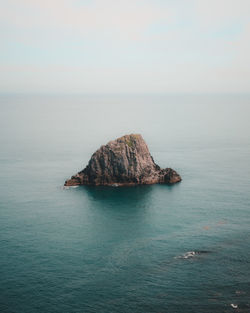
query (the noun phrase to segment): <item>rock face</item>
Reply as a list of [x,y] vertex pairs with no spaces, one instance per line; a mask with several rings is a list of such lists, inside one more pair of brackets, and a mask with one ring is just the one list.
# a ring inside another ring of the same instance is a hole
[[181,177],[177,172],[170,168],[162,169],[155,163],[151,155],[145,142],[140,134],[132,134],[130,135],[126,135],[108,143],[108,144],[101,146],[92,156],[87,166],[80,172],[73,176],[65,182],[65,186],[86,185],[109,185],[117,186],[128,185],[151,184],[161,183],[162,184],[173,184],[181,181]]

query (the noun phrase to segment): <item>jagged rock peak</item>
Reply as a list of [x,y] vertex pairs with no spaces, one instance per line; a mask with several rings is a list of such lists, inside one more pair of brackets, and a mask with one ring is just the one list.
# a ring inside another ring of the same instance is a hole
[[180,175],[175,171],[170,168],[162,169],[155,163],[150,153],[146,143],[140,134],[131,134],[129,135],[125,135],[102,146],[93,154],[87,166],[80,172],[73,176],[65,182],[65,186],[84,185],[115,185],[113,186],[126,185],[150,184],[161,183],[172,184],[181,181]]

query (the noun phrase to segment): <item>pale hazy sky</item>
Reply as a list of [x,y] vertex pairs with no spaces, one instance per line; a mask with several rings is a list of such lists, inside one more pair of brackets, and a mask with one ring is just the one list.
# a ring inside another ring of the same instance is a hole
[[0,92],[39,92],[100,93],[129,92],[142,93],[147,92],[158,93],[226,93],[250,93],[250,0],[82,0],[0,0]]

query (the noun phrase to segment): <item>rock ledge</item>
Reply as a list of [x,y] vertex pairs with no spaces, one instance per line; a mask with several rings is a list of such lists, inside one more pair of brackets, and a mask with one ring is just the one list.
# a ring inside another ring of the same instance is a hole
[[119,186],[130,185],[153,184],[159,183],[162,184],[173,184],[181,181],[181,177],[177,172],[170,168],[161,169],[154,161],[144,140],[140,134],[129,134],[109,142],[109,143],[100,147],[92,156],[87,166],[81,171],[66,181],[64,186],[89,185],[102,185]]

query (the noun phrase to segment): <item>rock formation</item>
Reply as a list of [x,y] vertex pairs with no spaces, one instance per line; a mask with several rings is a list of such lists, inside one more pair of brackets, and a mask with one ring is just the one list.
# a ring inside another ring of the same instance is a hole
[[109,185],[117,186],[128,185],[151,184],[161,183],[162,184],[173,184],[181,181],[181,177],[177,172],[170,168],[162,169],[155,163],[151,155],[145,142],[140,134],[132,134],[130,135],[126,135],[108,143],[108,144],[101,146],[92,156],[87,166],[81,171],[65,182],[65,186],[88,185]]

